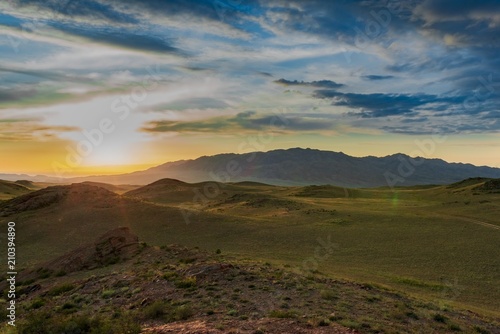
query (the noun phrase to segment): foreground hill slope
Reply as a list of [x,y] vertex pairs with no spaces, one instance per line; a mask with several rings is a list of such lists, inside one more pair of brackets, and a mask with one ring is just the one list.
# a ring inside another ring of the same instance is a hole
[[[468,312],[463,312],[409,297],[403,294],[372,285],[355,283],[350,281],[330,279],[320,274],[304,274],[302,267],[279,266],[174,245],[155,247],[139,244],[130,229],[121,228],[106,233],[94,242],[38,267],[26,275],[20,274],[17,304],[18,313],[22,314],[17,323],[19,333],[29,334],[92,333],[123,334],[143,333],[154,334],[168,333],[201,334],[244,333],[248,334],[263,333],[344,334],[367,333],[454,333],[458,331],[468,333],[499,333],[498,320]],[[65,273],[57,266],[69,258],[76,259],[80,253],[82,258],[95,258],[98,253],[104,261],[94,262],[89,270],[84,266]],[[107,261],[113,254],[110,247],[103,253],[102,244],[114,244],[119,256],[113,262]]]
[[447,184],[472,177],[500,178],[500,168],[478,167],[470,164],[450,163],[438,159],[412,158],[402,154],[397,154],[380,158],[371,156],[365,157],[353,157],[342,153],[309,149],[294,148],[296,149],[279,150],[241,154],[221,154],[213,156],[204,156],[197,159],[167,163],[144,171],[112,176],[97,176],[71,179],[75,182],[88,181],[97,181],[118,184],[147,184],[163,178],[171,178],[189,182],[217,181],[222,182],[252,181],[278,185],[298,185],[329,184],[347,187],[375,187],[391,185],[404,186],[430,184]]

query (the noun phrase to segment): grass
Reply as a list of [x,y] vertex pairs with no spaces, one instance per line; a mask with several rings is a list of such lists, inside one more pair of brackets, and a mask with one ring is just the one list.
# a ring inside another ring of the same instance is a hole
[[[438,305],[425,303],[373,284],[363,284],[328,278],[321,275],[301,275],[294,273],[292,268],[234,257],[222,259],[212,251],[208,252],[176,246],[166,248],[148,247],[131,259],[122,261],[112,268],[107,266],[89,271],[75,272],[62,277],[53,277],[41,282],[44,288],[23,296],[17,305],[24,315],[20,319],[20,328],[28,328],[23,333],[88,333],[89,328],[97,328],[96,333],[133,333],[135,326],[149,327],[153,325],[197,319],[206,321],[214,326],[219,323],[224,327],[236,328],[243,323],[247,325],[257,319],[274,318],[273,323],[293,323],[316,327],[333,326],[335,322],[355,329],[361,333],[407,333],[474,332],[473,325],[494,332],[495,320],[451,309],[441,309]],[[213,268],[215,263],[219,269],[208,271],[196,282],[196,290],[176,285],[179,280],[194,280],[187,275],[192,269]],[[175,280],[165,280],[160,277],[166,268],[178,274]],[[188,267],[178,259],[193,256],[197,259]],[[47,291],[56,291],[56,297],[47,295]],[[109,294],[113,298],[103,298],[103,294]],[[276,319],[294,319],[282,322]]]
[[52,289],[48,291],[48,295],[51,296],[58,296],[67,292],[71,291],[76,288],[75,287],[73,284],[71,284],[67,283],[69,284],[64,284],[57,286],[53,287]]
[[194,277],[190,277],[186,278],[175,281],[175,285],[176,287],[186,289],[191,288],[196,286],[196,278]]
[[105,299],[108,299],[112,297],[117,293],[116,291],[111,289],[112,290],[105,290],[101,293],[101,297]]
[[55,316],[49,313],[44,313],[40,312],[33,315],[27,320],[21,322],[18,327],[18,333],[29,334],[52,334],[56,333],[75,334],[140,334],[141,328],[139,324],[129,317],[125,317],[118,319],[103,318],[98,316],[80,315],[69,317],[59,316]]
[[438,313],[433,316],[433,319],[437,322],[446,323],[447,319],[446,317]]
[[285,310],[273,310],[269,313],[269,317],[274,318],[295,318],[297,317],[297,313],[293,311]]
[[169,322],[186,320],[193,316],[194,312],[188,305],[182,305],[174,306],[170,303],[163,300],[158,300],[153,303],[145,308],[143,312],[144,319],[162,320],[166,322]]
[[[496,296],[500,295],[500,267],[498,257],[493,257],[500,242],[500,234],[497,230],[469,221],[473,219],[499,226],[500,194],[472,190],[479,184],[475,181],[452,187],[442,186],[399,189],[394,192],[388,189],[363,189],[349,190],[347,198],[343,189],[324,187],[290,188],[248,185],[244,187],[229,185],[207,204],[193,203],[193,187],[164,192],[149,191],[143,192],[144,199],[115,198],[105,207],[100,207],[93,198],[79,198],[78,206],[62,203],[56,208],[48,207],[30,212],[23,212],[11,219],[24,222],[18,226],[18,242],[24,246],[18,262],[25,266],[54,258],[76,247],[74,239],[60,237],[71,234],[83,236],[77,242],[92,242],[96,235],[127,222],[140,239],[154,245],[180,244],[210,250],[224,249],[224,255],[235,255],[272,263],[286,264],[295,272],[320,272],[327,276],[377,284],[426,299],[499,316],[500,305]],[[194,287],[194,283],[179,281],[186,289]],[[0,228],[1,237],[5,238],[5,228]],[[181,260],[188,266],[190,258]],[[177,277],[164,277],[173,280]]]

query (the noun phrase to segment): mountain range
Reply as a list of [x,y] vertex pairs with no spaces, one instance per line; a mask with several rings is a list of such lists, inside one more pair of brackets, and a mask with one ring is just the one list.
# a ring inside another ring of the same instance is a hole
[[42,176],[35,177],[1,174],[0,178],[8,180],[16,180],[20,178],[48,182],[81,182],[85,181],[104,182],[114,184],[147,184],[163,178],[173,178],[188,182],[216,181],[221,182],[232,182],[251,181],[277,185],[312,185],[329,184],[346,187],[408,186],[430,184],[447,184],[473,177],[500,178],[500,168],[458,163],[449,163],[441,159],[413,158],[404,154],[396,154],[383,157],[368,156],[364,157],[352,157],[341,152],[325,151],[314,149],[293,148],[291,149],[281,149],[265,152],[256,152],[240,154],[231,153],[200,157],[196,159],[170,162],[142,171],[116,175],[101,175],[71,178],[63,180]]

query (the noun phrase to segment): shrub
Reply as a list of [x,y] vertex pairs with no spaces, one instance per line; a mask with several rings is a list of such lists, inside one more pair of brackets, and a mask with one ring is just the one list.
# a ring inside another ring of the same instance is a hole
[[147,319],[158,319],[163,317],[166,313],[166,306],[165,302],[161,301],[155,301],[155,302],[147,306],[144,310],[144,314]]
[[167,272],[163,274],[163,278],[166,280],[167,280],[178,277],[178,274],[176,272],[172,271],[173,272]]
[[227,314],[227,315],[232,316],[236,316],[238,313],[238,311],[234,309],[232,309],[228,311]]
[[184,264],[188,264],[192,263],[196,261],[196,258],[194,257],[191,257],[187,258],[183,258],[179,259],[179,263]]
[[322,290],[320,294],[321,298],[327,300],[334,300],[338,298],[336,294],[336,293],[332,292],[334,291],[328,290]]
[[96,317],[92,317],[88,315],[82,315],[67,317],[53,317],[50,313],[38,312],[26,317],[19,325],[19,333],[26,334],[54,334],[58,333],[71,334],[139,334],[141,331],[140,325],[131,316],[125,315],[117,319],[112,319]]
[[269,313],[269,317],[274,318],[294,318],[296,317],[296,313],[292,311],[277,310],[273,310]]
[[196,286],[196,278],[194,277],[190,277],[185,279],[176,281],[175,284],[177,288],[188,288]]
[[104,290],[101,295],[103,297],[101,298],[107,299],[113,297],[116,293],[116,291],[114,290]]
[[70,284],[63,284],[58,286],[57,286],[48,291],[48,295],[53,296],[58,296],[66,292],[73,290],[75,287],[74,285]]
[[166,322],[171,322],[175,321],[186,320],[190,318],[194,313],[190,307],[186,305],[181,305],[174,308],[171,304],[167,303],[164,301],[156,301],[150,305],[145,308],[144,313],[144,317],[147,319],[160,319]]
[[353,329],[361,329],[362,327],[363,326],[359,323],[355,321],[346,319],[342,319],[344,320],[339,321],[339,325],[340,324],[345,327],[347,327]]
[[34,300],[33,301],[29,308],[32,309],[37,309],[43,306],[44,306],[45,302],[40,298],[38,298]]
[[55,277],[61,277],[66,275],[67,274],[66,271],[62,270],[58,271],[55,275],[57,276]]
[[438,313],[434,315],[433,319],[438,322],[445,323],[446,321],[446,317]]
[[174,316],[173,320],[176,321],[182,320],[186,320],[193,316],[194,312],[193,311],[189,306],[185,305],[181,305],[174,310]]
[[42,267],[37,270],[38,276],[38,278],[42,279],[50,277],[53,272],[52,270],[45,268]]
[[78,307],[77,305],[71,302],[66,302],[61,306],[60,311],[63,313],[67,313],[67,314],[76,312],[76,311]]
[[487,330],[479,326],[475,326],[474,329],[477,333],[484,334],[489,334],[491,333]]

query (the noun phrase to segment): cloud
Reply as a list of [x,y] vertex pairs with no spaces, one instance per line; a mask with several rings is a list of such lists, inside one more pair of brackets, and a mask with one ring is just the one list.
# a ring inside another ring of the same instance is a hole
[[440,97],[435,95],[423,94],[393,94],[375,93],[369,94],[347,93],[343,93],[331,90],[317,90],[313,96],[317,98],[325,98],[332,99],[332,105],[339,106],[344,106],[353,109],[359,110],[349,114],[360,116],[364,118],[379,117],[383,117],[414,113],[418,110],[427,106],[431,110],[440,110],[439,108],[442,104],[446,104],[447,109],[452,105],[462,104],[466,97]]
[[[88,39],[95,42],[141,51],[182,55],[186,54],[173,44],[173,39],[169,36],[172,32],[177,36],[181,34],[186,34],[191,37],[197,34],[203,34],[212,31],[223,33],[234,30],[243,31],[238,26],[246,8],[251,7],[238,5],[224,6],[223,11],[218,1],[213,2],[199,1],[150,1],[128,0],[121,1],[85,0],[51,0],[47,1],[37,0],[12,0],[12,8],[8,8],[8,14],[0,16],[0,25],[6,25],[34,33],[51,34],[46,28],[56,29],[66,34]],[[232,9],[240,17],[235,24],[229,24]],[[221,20],[221,15],[225,15],[225,21]]]
[[44,80],[48,80],[56,82],[62,82],[60,81],[69,82],[84,82],[88,83],[94,81],[83,76],[78,76],[62,73],[51,71],[31,69],[8,68],[0,66],[0,72],[9,73],[25,76],[33,77]]
[[[1,107],[24,100],[23,108],[31,102],[56,104],[66,98],[91,99],[96,89],[107,95],[123,92],[123,85],[141,81],[148,75],[146,67],[157,64],[163,65],[160,75],[174,86],[183,81],[202,82],[213,77],[225,86],[195,95],[189,86],[176,103],[169,102],[170,86],[162,88],[158,95],[150,94],[138,111],[150,110],[154,113],[140,113],[134,130],[147,121],[164,118],[144,125],[143,132],[203,132],[226,133],[269,129],[273,116],[260,112],[287,105],[305,113],[288,115],[288,131],[330,131],[333,119],[318,114],[329,112],[350,127],[358,120],[360,127],[401,131],[426,130],[434,125],[447,131],[474,131],[482,126],[487,131],[493,131],[500,106],[500,72],[499,32],[500,20],[498,1],[465,1],[459,5],[450,0],[355,1],[295,0],[244,1],[216,0],[183,1],[179,0],[12,0],[13,6],[0,15],[0,25],[6,27],[0,37],[0,60],[4,66],[0,68],[4,86],[0,92]],[[215,116],[249,109],[258,109],[259,113],[243,113],[232,116]],[[11,37],[25,47],[13,52]],[[452,128],[459,116],[474,129],[458,124]],[[29,28],[30,22],[40,23],[40,30]],[[282,86],[297,88],[283,94]],[[315,107],[318,115],[305,112]],[[314,91],[313,97],[299,90]],[[185,120],[197,113],[198,120]],[[315,80],[332,77],[336,80]],[[116,73],[126,73],[122,79]],[[82,94],[87,89],[93,94]],[[494,83],[485,85],[481,80]],[[8,8],[5,2],[0,8]]]
[[[451,0],[424,0],[415,8],[415,15],[422,18],[428,23],[432,24],[446,22],[460,22],[469,21],[478,23],[483,22],[487,23],[488,26],[492,28],[500,24],[500,9],[496,0],[466,1],[462,1],[458,7],[455,1]],[[481,28],[481,25],[476,25],[476,27],[466,27],[474,29]],[[467,29],[461,29],[461,31],[465,31]]]
[[329,80],[324,80],[308,82],[294,80],[294,81],[287,80],[282,78],[273,82],[286,86],[302,86],[307,87],[324,88],[333,89],[340,88],[346,86],[343,84],[337,83],[333,81]]
[[52,13],[49,17],[57,20],[70,18],[72,19],[83,18],[94,21],[104,21],[118,23],[138,23],[138,20],[132,15],[119,10],[114,6],[108,3],[104,3],[103,1],[85,0],[10,0],[10,3],[18,9],[29,9],[34,7],[38,11],[40,10]]
[[102,26],[98,27],[92,26],[69,25],[63,23],[56,22],[49,24],[54,28],[60,30],[65,33],[85,38],[95,42],[107,44],[136,50],[163,53],[184,54],[179,49],[173,46],[172,39],[162,36],[156,36],[150,31],[141,32],[136,29],[118,28]]
[[30,88],[14,88],[6,89],[0,88],[0,104],[7,102],[12,102],[22,100],[26,98],[30,98],[34,97],[37,93],[36,89]]
[[35,141],[39,140],[44,141],[50,139],[58,138],[61,133],[70,132],[75,132],[81,130],[77,127],[69,126],[63,126],[45,125],[41,123],[41,119],[37,118],[11,118],[7,119],[0,119],[0,139],[7,141]]
[[302,132],[326,130],[331,131],[335,128],[332,120],[312,118],[305,115],[301,116],[295,115],[259,115],[253,111],[245,111],[232,116],[217,117],[205,120],[181,122],[177,121],[153,121],[146,124],[141,130],[150,133],[167,133],[171,132],[178,133],[240,133],[243,131],[269,131],[292,132]]
[[175,110],[200,109],[222,109],[230,106],[224,101],[212,98],[190,98],[180,100],[170,103],[163,104],[152,107],[154,108],[147,109],[156,112]]
[[394,76],[390,75],[366,75],[361,77],[363,78],[363,79],[371,81],[375,81],[386,80],[394,78]]

